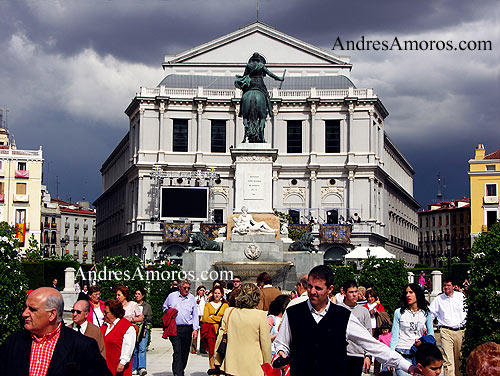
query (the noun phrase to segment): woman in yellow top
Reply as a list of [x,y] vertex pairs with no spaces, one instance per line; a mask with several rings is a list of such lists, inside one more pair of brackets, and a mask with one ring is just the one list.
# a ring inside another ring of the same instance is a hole
[[[209,368],[211,369],[215,368],[214,361],[214,354],[216,335],[225,310],[228,308],[228,304],[224,298],[223,300],[224,291],[221,286],[216,286],[213,288],[211,301],[205,304],[202,320],[204,326],[202,329],[202,336],[208,341],[209,357]],[[207,324],[213,326],[213,332],[207,328]]]

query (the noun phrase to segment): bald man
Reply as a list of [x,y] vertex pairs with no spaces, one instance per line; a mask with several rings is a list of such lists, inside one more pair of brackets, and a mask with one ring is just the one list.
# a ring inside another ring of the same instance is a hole
[[98,327],[92,323],[87,321],[87,316],[90,310],[89,302],[86,300],[78,300],[74,305],[72,311],[71,309],[73,323],[67,326],[74,330],[88,337],[95,339],[99,347],[100,352],[104,359],[106,359],[106,352],[104,340],[102,333]]
[[18,331],[10,335],[0,347],[0,375],[19,376],[32,375],[55,376],[87,376],[100,375],[111,376],[104,359],[100,354],[97,342],[93,339],[86,337],[63,325],[62,319],[64,304],[61,294],[55,289],[48,287],[44,287],[35,290],[27,297],[26,306],[22,314],[24,321],[24,330]]

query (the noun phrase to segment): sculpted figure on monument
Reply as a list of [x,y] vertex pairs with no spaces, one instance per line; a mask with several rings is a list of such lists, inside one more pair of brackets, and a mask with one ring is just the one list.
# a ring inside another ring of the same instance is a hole
[[237,233],[243,235],[247,234],[251,232],[262,233],[276,233],[277,230],[271,228],[265,221],[257,222],[253,219],[252,215],[248,213],[248,209],[245,205],[241,209],[241,214],[238,216],[233,216],[234,224],[232,231],[232,233]]
[[241,101],[239,116],[243,117],[245,135],[244,133],[243,143],[247,140],[251,143],[265,143],[264,132],[266,118],[268,113],[273,116],[269,94],[264,82],[263,78],[267,75],[279,81],[284,81],[284,73],[282,78],[277,76],[267,69],[265,58],[258,53],[256,51],[249,60],[246,66],[244,76],[236,75],[235,86],[243,91],[243,95]]

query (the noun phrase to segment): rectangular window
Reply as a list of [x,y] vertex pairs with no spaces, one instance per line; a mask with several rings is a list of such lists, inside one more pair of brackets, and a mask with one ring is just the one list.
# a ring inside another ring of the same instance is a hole
[[486,165],[486,171],[496,171],[496,165]]
[[491,210],[486,212],[487,231],[490,231],[491,227],[497,220],[497,211],[495,210]]
[[2,182],[0,182],[0,194],[2,194],[3,196],[4,192],[4,183]]
[[226,153],[226,120],[211,120],[211,153]]
[[25,183],[17,183],[16,186],[16,195],[26,195],[27,189],[27,184]]
[[340,120],[326,120],[325,123],[325,153],[340,153]]
[[18,167],[17,169],[22,171],[26,171],[27,168],[26,163],[27,162],[18,162]]
[[26,210],[24,209],[17,209],[16,212],[16,223],[26,223]]
[[294,120],[290,120],[292,121],[287,121],[287,153],[302,153],[302,121]]
[[486,184],[486,196],[497,196],[497,189],[496,184]]
[[217,223],[221,224],[224,223],[223,210],[224,209],[214,209],[214,222]]
[[173,152],[188,152],[188,119],[173,119]]

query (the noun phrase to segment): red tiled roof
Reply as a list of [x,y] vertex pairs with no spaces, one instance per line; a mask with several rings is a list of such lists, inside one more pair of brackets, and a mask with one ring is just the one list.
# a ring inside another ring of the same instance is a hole
[[63,212],[79,214],[84,214],[93,215],[97,214],[95,212],[81,209],[74,209],[64,208],[60,208],[60,211]]
[[486,155],[484,159],[500,159],[500,149],[496,151],[487,155]]

